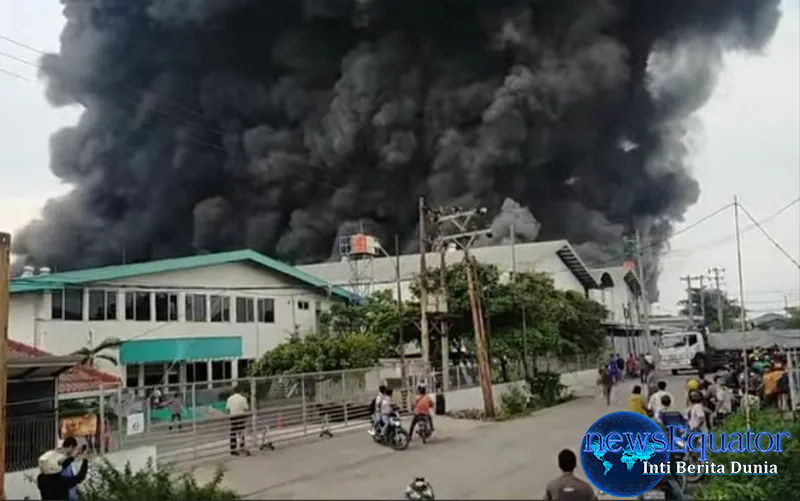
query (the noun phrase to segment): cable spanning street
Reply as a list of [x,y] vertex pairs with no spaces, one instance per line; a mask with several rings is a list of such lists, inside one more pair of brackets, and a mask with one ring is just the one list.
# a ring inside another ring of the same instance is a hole
[[[375,445],[366,433],[360,432],[316,443],[280,449],[257,456],[233,460],[228,463],[225,483],[251,499],[401,499],[404,487],[416,476],[425,476],[435,488],[438,499],[534,499],[543,497],[547,483],[559,474],[555,456],[564,447],[578,451],[583,436],[592,423],[609,412],[623,409],[634,382],[627,382],[617,387],[613,405],[608,407],[598,399],[584,398],[537,413],[529,418],[500,423],[485,423],[444,418],[437,418],[437,436],[426,446],[415,440],[407,451],[397,452]],[[683,398],[685,377],[663,377],[676,399]],[[208,479],[213,471],[212,466],[195,471],[200,480]]]

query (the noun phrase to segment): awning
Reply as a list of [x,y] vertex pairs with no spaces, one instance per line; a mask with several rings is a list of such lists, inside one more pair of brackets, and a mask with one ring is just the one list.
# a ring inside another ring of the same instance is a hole
[[56,377],[84,361],[84,357],[78,356],[44,356],[33,358],[13,358],[9,359],[8,373],[8,379],[10,382],[34,379],[48,379]]

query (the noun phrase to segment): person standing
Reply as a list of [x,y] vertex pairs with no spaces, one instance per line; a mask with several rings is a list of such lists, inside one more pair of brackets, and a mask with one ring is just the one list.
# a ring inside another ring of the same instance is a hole
[[665,381],[659,381],[657,384],[657,391],[653,392],[649,397],[647,406],[653,418],[658,419],[663,408],[662,403],[662,397],[666,395],[670,397],[670,403],[672,400],[672,396],[666,391],[667,385]]
[[245,432],[247,415],[250,410],[248,399],[242,393],[238,386],[233,388],[233,392],[228,398],[226,404],[226,410],[229,416],[230,422],[230,454],[235,456],[240,454],[240,449],[244,450],[246,446]]
[[[68,437],[64,442],[62,450],[55,449],[46,452],[39,457],[39,473],[37,477],[37,486],[40,492],[40,496],[43,501],[56,500],[60,501],[77,499],[76,487],[86,478],[88,471],[88,461],[84,454],[86,448],[78,448],[76,439]],[[76,474],[72,469],[73,464],[76,459],[81,459],[81,466]]]
[[558,455],[558,466],[561,471],[561,475],[550,482],[547,486],[544,499],[552,501],[593,501],[598,499],[591,485],[575,476],[574,472],[577,466],[577,458],[574,452],[568,449],[563,449]]
[[177,422],[177,429],[180,430],[182,429],[182,415],[184,408],[182,398],[179,392],[175,392],[170,402],[171,415],[170,420],[169,430],[173,430],[173,423]]
[[640,414],[644,416],[649,417],[648,411],[645,402],[644,398],[642,394],[642,387],[638,385],[633,387],[632,393],[629,397],[628,402],[628,411]]

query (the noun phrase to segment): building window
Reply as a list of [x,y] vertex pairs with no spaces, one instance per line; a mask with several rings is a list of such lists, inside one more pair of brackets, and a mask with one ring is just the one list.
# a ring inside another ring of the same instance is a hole
[[207,309],[207,296],[198,294],[187,294],[185,299],[186,313],[186,322],[205,322],[208,320]]
[[117,292],[108,290],[90,290],[88,297],[89,320],[95,321],[117,320],[116,308],[117,304]]
[[80,321],[83,319],[83,296],[84,291],[81,289],[65,289],[61,290],[55,290],[51,292],[51,318],[55,320]]
[[253,298],[243,297],[236,297],[236,323],[253,323],[255,320],[254,302]]
[[165,385],[165,367],[163,363],[148,363],[144,365],[144,385],[152,391],[152,387],[160,387]]
[[249,373],[249,369],[255,360],[251,359],[240,359],[237,361],[238,377],[243,378],[248,377]]
[[151,310],[151,305],[150,301],[151,297],[151,293],[147,292],[125,292],[125,320],[140,321],[152,321]]
[[178,295],[174,293],[155,293],[155,319],[157,322],[178,321]]
[[297,306],[299,310],[309,310],[310,308],[310,303],[307,301],[301,300],[297,302]]
[[209,296],[210,322],[230,322],[230,298],[225,296]]
[[274,300],[269,298],[259,298],[256,302],[257,306],[257,310],[258,316],[257,318],[259,323],[275,323],[275,317]]
[[139,388],[139,370],[140,364],[131,364],[129,365],[125,365],[126,380],[125,384],[127,388]]
[[187,383],[203,382],[207,382],[209,379],[208,368],[207,364],[204,360],[203,362],[187,362],[186,369]]
[[232,366],[231,361],[212,361],[212,381],[224,381],[232,379]]

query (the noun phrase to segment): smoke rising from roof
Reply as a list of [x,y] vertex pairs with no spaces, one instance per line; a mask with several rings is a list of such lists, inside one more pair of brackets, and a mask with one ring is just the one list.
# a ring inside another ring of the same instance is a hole
[[41,60],[49,100],[56,106],[77,103],[87,108],[79,122],[52,135],[51,171],[75,190],[46,204],[42,217],[21,231],[14,248],[24,261],[65,269],[158,258],[247,247],[296,263],[327,259],[337,248],[336,237],[362,225],[386,243],[397,233],[410,251],[415,245],[417,196],[426,194],[432,206],[482,204],[495,210],[498,230],[513,223],[520,239],[568,238],[591,263],[621,261],[621,239],[639,227],[655,258],[664,248],[673,226],[698,199],[699,189],[688,168],[692,115],[710,96],[726,50],[760,51],[770,39],[780,18],[779,0],[673,0],[665,3],[636,0],[270,0],[62,0],[66,21],[59,52]]

